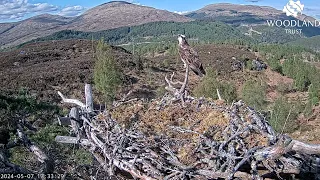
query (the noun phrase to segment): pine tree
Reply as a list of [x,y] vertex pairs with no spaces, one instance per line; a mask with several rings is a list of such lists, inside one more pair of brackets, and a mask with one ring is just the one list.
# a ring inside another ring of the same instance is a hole
[[116,93],[122,83],[122,73],[116,62],[112,53],[112,48],[108,45],[103,42],[103,40],[100,40],[97,47],[96,52],[96,59],[94,71],[94,79],[95,87],[102,93],[103,93],[106,98],[106,102],[110,102],[115,99]]

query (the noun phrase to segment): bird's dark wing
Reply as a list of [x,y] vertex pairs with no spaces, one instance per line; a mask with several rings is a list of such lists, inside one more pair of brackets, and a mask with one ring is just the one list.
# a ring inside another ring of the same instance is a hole
[[192,48],[188,46],[184,46],[179,48],[179,52],[181,59],[182,59],[187,62],[189,66],[197,75],[201,76],[206,73],[205,72],[203,68],[202,64],[199,59],[198,53]]

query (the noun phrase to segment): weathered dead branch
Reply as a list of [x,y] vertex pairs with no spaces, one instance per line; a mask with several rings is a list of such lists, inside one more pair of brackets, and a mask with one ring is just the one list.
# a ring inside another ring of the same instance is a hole
[[[168,85],[164,88],[172,93],[173,93],[174,97],[172,100],[172,101],[181,100],[182,103],[184,104],[187,93],[186,89],[188,81],[189,73],[189,68],[188,64],[185,69],[186,69],[185,72],[184,81],[182,82],[179,81],[175,82],[174,83],[173,78],[175,74],[175,73],[172,74],[170,80],[165,75],[165,80]],[[173,86],[178,84],[182,86],[180,88],[176,88]]]
[[[214,134],[209,135],[192,129],[188,129],[176,126],[168,126],[167,131],[178,134],[184,134],[193,135],[199,139],[195,142],[193,142],[192,157],[194,161],[190,163],[186,163],[182,161],[173,145],[178,146],[180,141],[165,135],[155,135],[150,137],[135,129],[125,129],[106,111],[100,114],[89,113],[85,108],[73,108],[69,118],[76,123],[71,123],[72,129],[76,133],[75,137],[64,137],[60,136],[56,137],[56,142],[78,144],[90,151],[106,172],[113,176],[116,173],[115,168],[125,172],[130,173],[133,177],[141,179],[215,179],[219,178],[230,179],[238,178],[247,179],[261,179],[265,177],[274,178],[286,177],[293,174],[310,173],[314,175],[319,173],[319,163],[313,163],[319,161],[320,150],[320,145],[312,145],[293,140],[290,137],[276,133],[264,117],[254,110],[245,106],[242,102],[233,103],[232,107],[221,108],[204,99],[198,99],[198,104],[194,107],[199,109],[202,105],[206,108],[218,109],[228,117],[229,121],[227,126],[222,130],[220,138],[214,138]],[[170,80],[166,79],[171,89],[178,94],[173,98],[183,97],[185,93],[173,87],[172,76]],[[315,159],[312,164],[305,161],[306,157]],[[76,105],[83,105],[76,100],[68,100],[68,102],[75,102]],[[171,102],[163,101],[160,103],[169,106]],[[304,167],[313,167],[313,171]],[[182,91],[186,91],[183,87]]]

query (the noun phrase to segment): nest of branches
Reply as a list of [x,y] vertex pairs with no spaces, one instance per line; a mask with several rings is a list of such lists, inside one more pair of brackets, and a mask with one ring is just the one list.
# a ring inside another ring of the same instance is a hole
[[[276,133],[264,117],[253,109],[244,105],[241,101],[232,104],[232,106],[218,105],[212,101],[183,96],[183,105],[172,102],[172,98],[176,99],[176,97],[167,95],[162,100],[156,101],[149,106],[139,105],[138,101],[131,101],[129,105],[120,105],[115,109],[96,112],[89,106],[77,101],[63,98],[64,102],[75,103],[79,107],[72,108],[69,116],[59,123],[64,124],[70,123],[75,136],[71,137],[59,136],[55,139],[59,142],[79,144],[84,148],[91,152],[103,168],[110,175],[130,174],[131,178],[150,179],[258,179],[266,178],[283,179],[304,177],[319,178],[320,157],[320,146],[307,144],[292,139],[288,136]],[[121,118],[130,121],[130,126],[122,124]],[[131,116],[122,112],[131,107]],[[137,106],[144,107],[135,110]],[[117,114],[117,108],[121,113]]]

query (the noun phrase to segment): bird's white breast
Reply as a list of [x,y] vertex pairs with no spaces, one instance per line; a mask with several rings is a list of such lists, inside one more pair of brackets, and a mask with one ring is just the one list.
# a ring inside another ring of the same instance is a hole
[[179,44],[181,45],[183,41],[183,38],[182,37],[178,37]]

